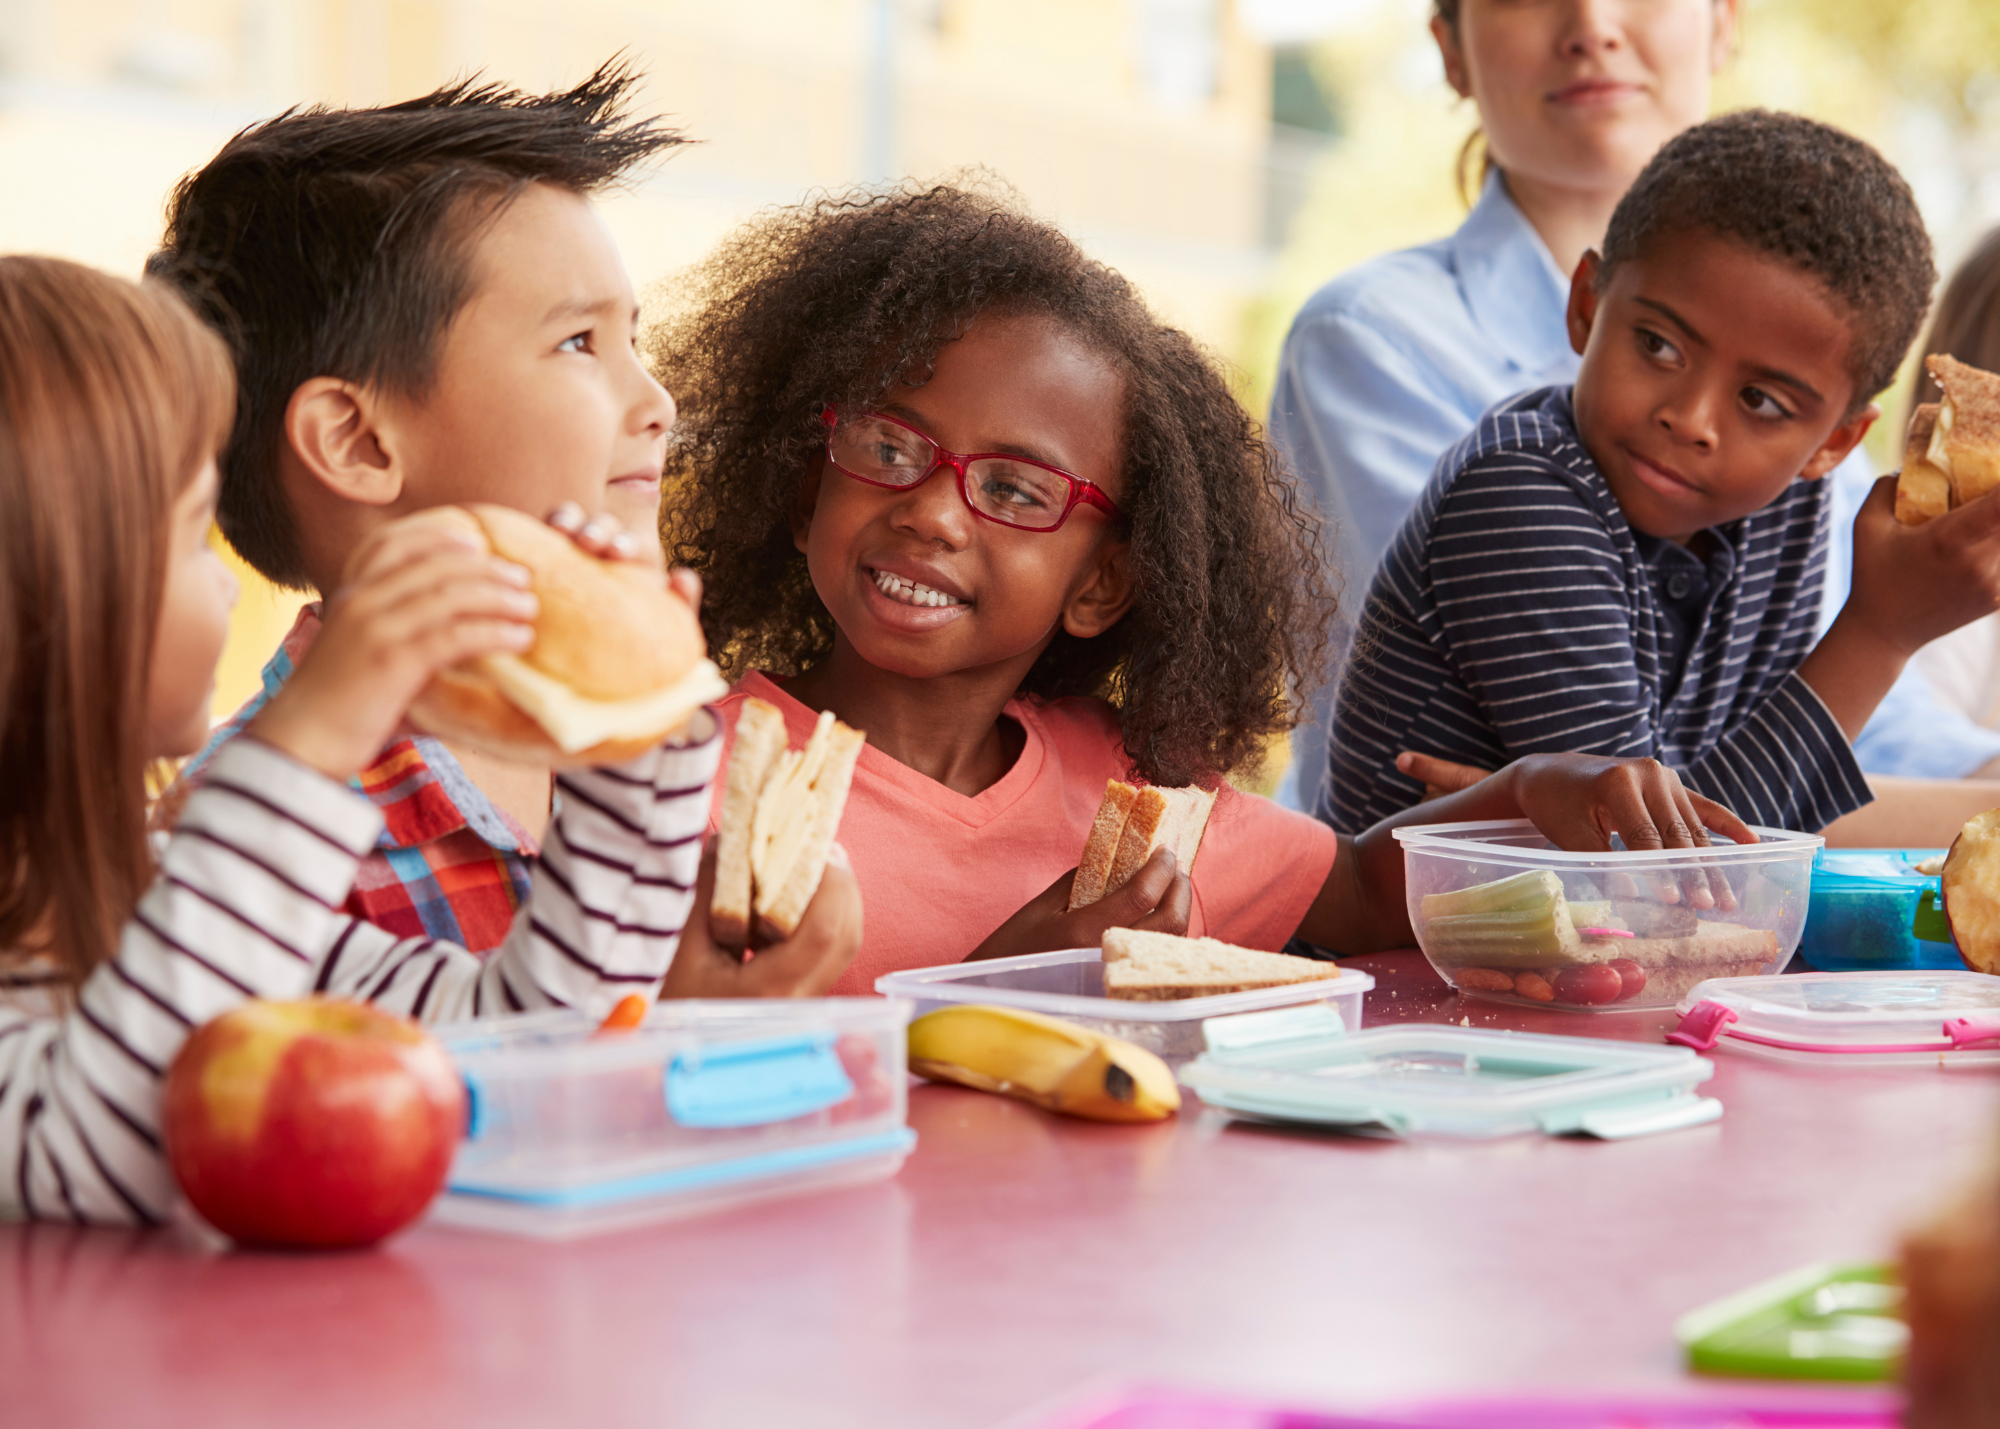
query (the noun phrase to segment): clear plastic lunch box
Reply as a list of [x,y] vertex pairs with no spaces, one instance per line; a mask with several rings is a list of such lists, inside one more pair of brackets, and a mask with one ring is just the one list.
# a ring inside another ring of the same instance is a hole
[[1418,944],[1441,977],[1462,993],[1525,1005],[1608,1011],[1674,1006],[1696,983],[1715,977],[1775,974],[1792,958],[1807,917],[1813,858],[1824,842],[1817,836],[1759,828],[1754,846],[1720,842],[1708,848],[1575,853],[1557,849],[1526,819],[1400,828],[1393,833],[1404,849],[1408,911]]
[[1679,1006],[1681,1022],[1668,1040],[1701,1051],[1721,1047],[1805,1065],[2000,1066],[2000,977],[1964,971],[1912,970],[1903,972],[1812,972],[1782,976],[1715,980],[1694,987]]
[[1798,953],[1803,962],[1820,971],[1919,969],[1957,970],[1963,968],[1943,912],[1940,876],[1917,872],[1915,863],[1944,853],[1935,849],[1822,849],[1814,859],[1808,915]]
[[916,1016],[947,1005],[971,1003],[1012,1007],[1058,1017],[1128,1040],[1176,1065],[1204,1051],[1204,1026],[1210,1018],[1302,1004],[1331,1006],[1348,1031],[1361,1028],[1363,995],[1375,985],[1371,974],[1345,967],[1326,980],[1214,996],[1155,1002],[1105,997],[1101,950],[1091,947],[896,972],[877,979],[876,991],[913,1002]]
[[614,1229],[768,1196],[875,1179],[895,1174],[915,1142],[906,1122],[906,1004],[890,998],[662,1002],[638,1028],[603,1033],[595,1018],[560,1010],[437,1030],[465,1081],[469,1130],[430,1218],[438,1222],[554,1238]]
[[1394,1135],[1486,1139],[1539,1132],[1619,1139],[1705,1124],[1721,1117],[1721,1105],[1693,1090],[1713,1074],[1713,1064],[1684,1049],[1617,1041],[1423,1024],[1400,1024],[1348,1034],[1324,1009],[1309,1006],[1210,1022],[1207,1053],[1179,1070],[1179,1080],[1208,1104],[1260,1119],[1382,1131]]

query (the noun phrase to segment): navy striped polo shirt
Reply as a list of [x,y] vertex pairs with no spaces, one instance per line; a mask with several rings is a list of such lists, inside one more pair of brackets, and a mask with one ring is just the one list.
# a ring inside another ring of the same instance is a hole
[[1869,801],[1871,794],[1839,724],[1795,671],[1813,644],[1828,543],[1830,490],[1824,481],[1798,481],[1752,516],[1710,530],[1705,559],[1635,534],[1575,429],[1569,386],[1532,390],[1486,412],[1472,433],[1446,454],[1374,576],[1338,693],[1331,728],[1330,779],[1321,818],[1351,833],[1420,801],[1424,787],[1393,768],[1405,748],[1492,770],[1530,753],[1561,752],[1656,758],[1752,824],[1813,831]]

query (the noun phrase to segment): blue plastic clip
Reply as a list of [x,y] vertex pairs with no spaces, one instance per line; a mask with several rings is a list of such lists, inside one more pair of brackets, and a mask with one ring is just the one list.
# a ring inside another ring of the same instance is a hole
[[854,1086],[838,1057],[830,1032],[797,1037],[730,1043],[677,1055],[667,1067],[664,1092],[669,1115],[680,1125],[697,1128],[727,1128],[760,1125],[795,1119],[843,1102],[854,1094]]

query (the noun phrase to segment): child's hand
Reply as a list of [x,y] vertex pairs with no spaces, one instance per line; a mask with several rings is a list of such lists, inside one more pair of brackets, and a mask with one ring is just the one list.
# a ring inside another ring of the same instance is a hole
[[[1523,815],[1561,849],[1586,852],[1609,852],[1614,833],[1632,850],[1709,847],[1711,830],[1739,844],[1758,842],[1746,824],[1723,805],[1687,790],[1675,772],[1653,759],[1627,759],[1571,754],[1526,755],[1501,771]],[[1719,869],[1705,879],[1690,873],[1683,891],[1694,908],[1734,908],[1734,897]],[[1676,891],[1661,889],[1663,897]]]
[[1880,478],[1858,515],[1854,527],[1854,564],[1851,594],[1840,615],[1840,622],[1857,624],[1906,657],[1933,640],[2000,608],[2000,502],[1989,493],[1918,526],[1903,525],[1893,514],[1896,475]]
[[968,956],[968,961],[1015,956],[1038,952],[1099,946],[1105,929],[1123,927],[1185,935],[1192,901],[1189,879],[1179,872],[1172,849],[1161,846],[1126,885],[1076,912],[1066,912],[1075,870],[1064,875],[1005,922]]
[[372,761],[394,733],[406,709],[437,670],[484,654],[525,650],[535,639],[531,623],[539,607],[524,569],[483,552],[470,535],[421,515],[382,527],[353,555],[344,584],[327,600],[324,627],[296,672],[253,722],[248,732],[331,778],[345,780]]
[[862,931],[862,902],[858,884],[839,845],[834,846],[817,891],[790,939],[755,950],[746,960],[712,942],[708,920],[714,881],[716,851],[712,838],[700,866],[693,905],[660,994],[662,998],[807,997],[824,996],[858,953]]

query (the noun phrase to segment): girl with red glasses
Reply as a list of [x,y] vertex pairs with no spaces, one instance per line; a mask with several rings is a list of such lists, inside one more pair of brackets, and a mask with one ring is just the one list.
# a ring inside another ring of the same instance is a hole
[[[1109,925],[1152,928],[1276,950],[1296,936],[1340,954],[1410,944],[1400,854],[1384,824],[1353,838],[1232,787],[1295,722],[1286,688],[1315,688],[1331,613],[1314,522],[1212,361],[1184,334],[1157,321],[1125,280],[1003,200],[947,186],[870,198],[829,198],[765,218],[736,234],[693,275],[689,301],[654,331],[649,356],[682,413],[665,470],[668,555],[704,577],[709,646],[738,684],[722,708],[726,733],[749,695],[779,707],[799,745],[821,709],[868,733],[840,832],[867,904],[861,952],[834,991],[865,992],[889,970],[1095,944]],[[1676,820],[1743,831],[1652,762],[1539,756],[1399,817],[1403,823],[1530,815],[1570,847]],[[1164,848],[1125,888],[1070,914],[1069,884],[1108,778],[1215,788],[1217,798],[1191,878]]]

